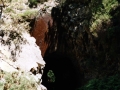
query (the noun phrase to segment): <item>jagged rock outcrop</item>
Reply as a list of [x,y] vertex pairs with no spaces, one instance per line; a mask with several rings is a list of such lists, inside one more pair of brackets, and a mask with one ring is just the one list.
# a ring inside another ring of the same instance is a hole
[[0,24],[0,82],[2,86],[0,88],[2,90],[6,90],[10,89],[19,90],[19,89],[23,90],[46,90],[48,89],[41,84],[42,80],[41,78],[43,73],[43,70],[45,66],[45,62],[42,57],[41,54],[40,48],[36,45],[36,41],[35,38],[31,37],[29,33],[30,28],[29,26],[29,22],[26,22],[34,18],[39,10],[39,8],[29,8],[27,4],[25,4],[29,1],[25,0],[20,0],[16,1],[12,0],[13,1],[6,1],[5,3],[5,7],[3,10],[3,11]]
[[42,54],[42,56],[44,56],[46,49],[47,51],[48,44],[44,42],[45,37],[45,33],[49,32],[48,31],[48,27],[49,29],[48,24],[49,22],[52,26],[52,19],[50,14],[47,14],[43,17],[36,18],[38,19],[35,21],[35,24],[33,28],[34,30],[31,31],[31,34],[34,38],[35,36],[36,42],[36,44],[40,47]]
[[26,73],[35,79],[36,83],[40,82],[39,84],[38,87],[40,88],[37,90],[43,90],[39,85],[40,85],[43,86],[40,83],[41,83],[41,77],[43,73],[43,68],[45,67],[45,63],[41,55],[41,52],[39,48],[35,43],[35,39],[29,35],[30,34],[24,32],[23,34],[23,32],[19,33],[16,32],[18,31],[9,31],[5,32],[4,30],[1,30],[0,33],[3,33],[0,36],[1,37],[0,44],[1,42],[0,49],[0,69],[6,72],[12,73],[15,72],[24,72]]

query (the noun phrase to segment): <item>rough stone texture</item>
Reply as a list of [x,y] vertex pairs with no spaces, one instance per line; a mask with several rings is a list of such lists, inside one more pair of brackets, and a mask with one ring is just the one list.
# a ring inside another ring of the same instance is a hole
[[31,34],[34,38],[35,37],[37,45],[40,47],[42,54],[43,57],[45,53],[45,51],[47,50],[48,44],[45,42],[44,38],[45,40],[45,34],[47,34],[49,26],[48,28],[48,26],[49,22],[52,26],[52,19],[50,14],[45,15],[44,17],[40,17],[36,19],[35,24],[33,27],[32,32],[31,30]]
[[[60,23],[58,18],[59,18],[59,10],[58,8],[54,8],[53,10],[52,8],[52,15],[48,17],[48,15],[44,15],[44,17],[40,17],[36,19],[35,24],[31,32],[31,35],[35,37],[37,45],[39,45],[41,49],[42,55],[44,58],[47,64],[45,70],[44,77],[43,75],[44,85],[48,87],[48,89],[51,89],[54,87],[58,90],[66,90],[67,89],[72,90],[76,88],[80,82],[81,80],[82,82],[83,75],[81,74],[76,61],[72,61],[74,60],[72,56],[73,56],[74,55],[68,53],[74,53],[69,46],[72,46],[72,42],[69,38],[67,42],[67,40],[65,37],[64,41],[62,36],[61,38],[61,35],[64,35],[63,31],[60,27],[57,31],[56,26],[58,29]],[[49,83],[47,79],[47,73],[51,68],[55,74],[55,75],[57,79],[57,83],[52,87],[52,84],[49,84]],[[70,45],[65,47],[63,44],[69,42],[71,42],[68,44]],[[71,25],[68,25],[68,28],[73,27],[73,28],[75,27],[70,24]],[[62,83],[62,87],[60,87],[62,81],[64,81],[64,83]],[[69,20],[69,24],[70,23],[73,21],[71,19],[71,22]],[[63,24],[63,25],[67,24],[67,22]],[[78,25],[75,22],[76,26]],[[70,82],[74,82],[74,84],[72,83]],[[74,13],[74,12],[75,11],[71,12]],[[55,12],[57,12],[58,10],[58,13]],[[56,27],[51,27],[54,26]],[[63,39],[63,42],[60,41],[62,41]],[[52,16],[52,20],[51,18]],[[69,56],[70,54],[71,56]],[[72,8],[72,5],[71,6]],[[71,16],[72,18],[72,15]],[[57,20],[59,21],[56,21]],[[68,50],[69,49],[71,50]],[[59,52],[56,52],[57,51]],[[67,53],[64,53],[65,52]],[[72,57],[72,60],[71,58]],[[77,68],[79,69],[76,69]],[[72,87],[69,87],[70,86]],[[64,86],[64,89],[63,88]]]
[[39,6],[40,10],[38,14],[31,24],[30,24],[32,28],[31,29],[31,33],[30,31],[31,36],[35,37],[37,45],[40,46],[41,51],[43,58],[47,49],[51,44],[49,43],[48,45],[49,39],[48,30],[52,27],[53,21],[52,16],[51,18],[51,14],[52,8],[57,6],[58,4],[59,6],[59,0],[58,2],[55,0],[47,0],[49,1],[45,2],[41,5],[40,4],[40,8]]
[[[112,13],[111,11],[112,18],[107,22],[103,22],[101,27],[98,26],[94,33],[90,31],[90,26],[89,28],[92,12],[90,11],[91,7],[87,6],[90,3],[84,4],[80,2],[75,2],[67,4],[65,6],[58,8],[53,8],[51,14],[53,21],[52,27],[50,27],[46,35],[46,31],[42,31],[44,29],[36,29],[43,32],[43,36],[47,38],[47,41],[42,37],[44,41],[43,40],[43,44],[40,45],[43,47],[45,41],[48,45],[47,49],[42,49],[43,54],[45,51],[46,53],[42,55],[45,57],[47,62],[45,63],[51,63],[53,64],[47,67],[55,67],[54,66],[56,63],[56,61],[60,61],[63,62],[58,64],[58,68],[60,64],[62,67],[65,60],[66,59],[56,58],[57,57],[61,57],[65,56],[71,58],[66,61],[67,62],[72,62],[73,68],[77,71],[78,77],[81,81],[80,85],[84,84],[89,80],[95,78],[100,78],[104,76],[109,76],[117,73],[120,72],[119,66],[120,58],[120,51],[119,53],[120,45],[120,41],[119,37],[120,39],[119,33],[120,35],[119,26],[120,22],[119,17],[120,13],[119,12],[119,5]],[[32,33],[36,33],[37,32],[35,28],[34,28]],[[58,74],[58,72],[57,72],[52,68],[53,71]],[[64,74],[63,76],[68,74],[66,74],[63,70]],[[41,23],[38,24],[41,25]],[[113,29],[112,30],[112,31],[109,30]]]
[[[38,46],[36,45],[35,40],[32,36],[31,38],[29,34],[24,32],[21,36],[23,41],[19,41],[20,39],[20,37],[15,36],[17,37],[10,38],[8,34],[12,32],[8,31],[10,32],[7,31],[6,36],[5,34],[2,38],[2,36],[0,36],[1,37],[0,44],[1,42],[0,47],[0,69],[7,72],[23,72],[21,71],[25,72],[32,73],[31,76],[33,73],[34,80],[35,78],[36,82],[39,82],[39,80],[41,84],[41,77],[43,73],[43,68],[45,67],[45,63],[41,55],[41,52]],[[34,69],[34,71],[31,71],[31,69]],[[42,87],[41,89],[39,88],[38,90],[42,90]],[[2,32],[1,30],[0,32]],[[14,34],[13,32],[12,34]]]
[[[107,76],[117,74],[115,73],[120,72],[118,69],[120,67],[118,63],[119,63],[120,59],[119,56],[119,52],[120,46],[119,48],[120,36],[117,34],[120,34],[119,27],[119,23],[120,23],[119,19],[118,19],[120,14],[118,8],[119,8],[119,4],[115,10],[114,14],[109,14],[112,15],[112,19],[108,20],[108,22],[106,22],[104,21],[100,27],[98,26],[96,27],[98,27],[94,32],[97,33],[98,37],[95,36],[93,32],[92,32],[91,32],[89,27],[90,25],[90,21],[92,17],[91,15],[92,15],[88,6],[84,4],[78,3],[73,2],[75,3],[70,3],[65,5],[64,7],[53,10],[53,22],[57,22],[54,24],[53,25],[58,28],[52,31],[56,30],[57,34],[56,33],[51,35],[51,37],[57,36],[58,41],[57,44],[57,52],[62,53],[67,56],[71,58],[72,63],[77,70],[78,70],[78,74],[82,73],[84,74],[83,79],[84,77],[84,81],[83,83],[88,80],[94,78],[100,78],[106,75]],[[54,45],[54,43],[56,43],[54,39],[50,42]]]
[[25,18],[29,19],[33,19],[36,12],[35,12],[32,11],[39,11],[39,8],[29,8],[27,4],[27,0],[17,0],[17,3],[16,0],[12,0],[11,2],[6,1],[5,3],[5,7],[3,10],[3,11],[0,24],[0,70],[6,71],[11,73],[12,72],[16,71],[17,72],[24,72],[30,74],[36,80],[37,86],[38,87],[37,90],[46,90],[46,86],[45,88],[41,83],[42,82],[41,78],[43,73],[44,66],[45,68],[45,63],[41,55],[41,53],[40,48],[35,44],[36,40],[32,37],[30,35],[28,31],[30,30],[29,23],[28,21],[27,23],[23,17],[26,11],[28,15],[29,13],[33,12],[30,16],[30,17],[26,15],[25,14]]

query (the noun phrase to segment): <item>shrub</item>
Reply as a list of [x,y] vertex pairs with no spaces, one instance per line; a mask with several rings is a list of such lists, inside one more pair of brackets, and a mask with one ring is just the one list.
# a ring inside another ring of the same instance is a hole
[[101,79],[93,79],[88,82],[89,83],[84,86],[76,90],[120,90],[120,79],[119,75],[115,75],[113,76],[105,77]]
[[96,32],[97,29],[97,31],[101,29],[103,27],[103,23],[106,24],[110,22],[110,20],[112,17],[110,14],[110,12],[111,10],[119,5],[117,0],[100,0],[96,2],[95,0],[92,0],[90,4],[92,14],[92,18],[90,22],[90,30],[93,34],[95,37],[94,33]]
[[19,15],[21,17],[25,20],[34,18],[37,14],[37,11],[35,10],[28,10],[23,13]]
[[38,4],[37,0],[28,0],[29,4],[30,2],[29,7],[33,7],[33,6],[37,7],[37,2]]
[[39,3],[42,3],[48,0],[28,0],[29,4],[29,7],[33,8],[31,7],[37,7],[38,2]]
[[49,82],[55,82],[55,76],[52,70],[49,70],[47,74],[48,78],[49,78]]

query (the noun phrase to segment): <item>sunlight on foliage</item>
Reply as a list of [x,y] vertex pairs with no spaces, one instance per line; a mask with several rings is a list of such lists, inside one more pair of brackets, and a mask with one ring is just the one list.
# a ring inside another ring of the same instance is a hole
[[[91,23],[90,28],[90,32],[94,33],[95,32],[100,29],[101,29],[103,21],[105,23],[109,23],[111,18],[110,11],[112,9],[118,6],[118,1],[116,0],[102,0],[101,4],[100,5],[98,1],[98,3],[96,1],[92,0],[92,5],[91,3],[92,11],[92,17],[91,21],[90,25]],[[95,6],[94,4],[99,4],[97,5],[99,6]]]

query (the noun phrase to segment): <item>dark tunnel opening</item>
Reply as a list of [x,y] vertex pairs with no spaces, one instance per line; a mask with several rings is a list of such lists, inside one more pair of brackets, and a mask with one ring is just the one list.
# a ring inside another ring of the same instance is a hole
[[[45,67],[42,79],[42,84],[47,87],[48,90],[75,90],[80,83],[79,82],[79,77],[76,71],[76,70],[73,65],[70,59],[68,59],[70,58],[63,55],[57,54],[55,52],[49,55],[44,57],[45,63],[46,61],[46,65]],[[49,70],[52,70],[55,76],[55,82],[53,83],[49,82],[48,79],[47,74]]]

